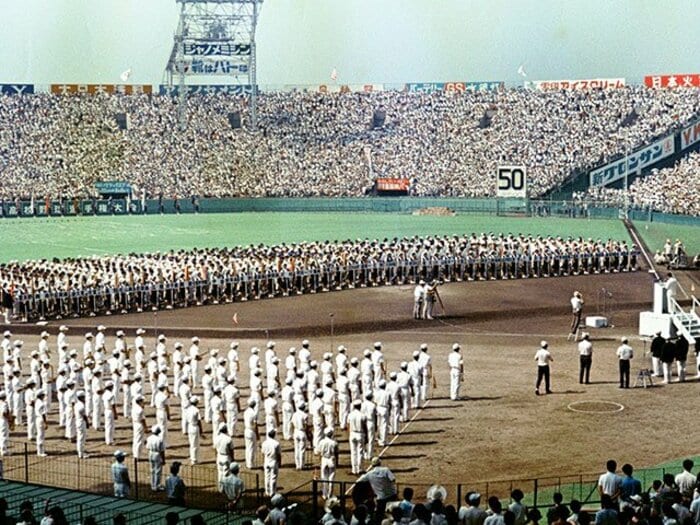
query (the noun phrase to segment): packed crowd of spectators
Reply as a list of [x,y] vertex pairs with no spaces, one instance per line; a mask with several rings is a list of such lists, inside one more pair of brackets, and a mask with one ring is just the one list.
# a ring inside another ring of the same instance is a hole
[[[683,469],[679,474],[665,473],[662,480],[654,480],[651,486],[643,487],[630,464],[622,465],[621,474],[617,474],[617,463],[613,460],[607,461],[607,472],[600,476],[597,485],[597,494],[589,496],[593,503],[574,499],[567,503],[560,492],[554,492],[549,508],[528,508],[524,492],[517,487],[511,491],[509,501],[503,501],[493,494],[484,502],[480,493],[473,490],[464,495],[464,504],[458,508],[448,502],[448,491],[441,485],[432,485],[425,495],[419,495],[410,487],[406,487],[400,496],[397,491],[396,477],[387,468],[372,478],[372,469],[359,480],[353,490],[354,511],[347,517],[336,497],[328,500],[325,514],[320,523],[324,525],[370,525],[538,525],[542,523],[548,525],[697,525],[700,521],[700,485],[696,475],[692,473],[694,462],[688,459],[683,462]],[[360,485],[362,479],[368,477],[372,490],[367,494]]]
[[[190,96],[187,102],[187,130],[178,130],[176,98],[152,95],[65,95],[43,94],[0,97],[0,173],[3,179],[0,198],[91,197],[96,180],[125,180],[131,182],[139,197],[143,189],[151,198],[161,194],[169,196],[363,196],[369,192],[377,177],[409,178],[413,195],[486,197],[495,194],[493,175],[498,164],[516,163],[528,166],[531,196],[536,196],[560,182],[574,170],[598,164],[628,148],[641,145],[696,117],[700,99],[700,90],[652,90],[637,86],[605,91],[533,91],[518,89],[484,92],[446,93],[379,92],[334,94],[297,92],[264,93],[258,98],[260,122],[257,133],[246,129],[248,116],[245,98],[219,94]],[[385,126],[373,130],[370,125],[375,108],[386,112]],[[232,129],[227,115],[240,110],[245,129]],[[129,130],[118,130],[114,114],[125,113],[131,118]],[[487,112],[493,117],[487,127],[478,126]]]
[[[269,246],[265,245],[159,253],[13,262],[0,265],[0,289],[5,309],[15,308],[15,314],[27,319],[36,316],[84,314],[101,310],[127,311],[168,305],[172,307],[197,303],[245,300],[367,286],[415,283],[419,281],[445,280],[449,281],[560,276],[633,270],[637,267],[636,249],[628,247],[626,241],[486,234],[400,238],[377,240],[307,242]],[[22,303],[19,310],[15,307],[18,299]]]
[[[694,152],[678,162],[675,166],[659,170],[654,170],[650,175],[635,180],[629,187],[629,205],[636,207],[669,213],[700,216],[700,152]],[[576,198],[582,200],[588,199],[616,206],[624,206],[626,197],[624,189],[591,187],[585,194],[577,194]]]

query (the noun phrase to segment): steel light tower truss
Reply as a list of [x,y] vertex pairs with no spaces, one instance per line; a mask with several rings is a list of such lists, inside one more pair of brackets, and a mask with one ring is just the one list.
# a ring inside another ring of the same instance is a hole
[[256,106],[256,52],[255,35],[258,18],[263,0],[176,0],[180,10],[179,20],[170,57],[166,68],[167,82],[172,91],[176,87],[179,98],[178,109],[178,119],[180,130],[186,127],[186,99],[188,92],[188,80],[193,79],[200,81],[206,76],[208,83],[234,85],[232,92],[246,93],[250,99],[250,118],[252,129],[256,128],[257,121]]

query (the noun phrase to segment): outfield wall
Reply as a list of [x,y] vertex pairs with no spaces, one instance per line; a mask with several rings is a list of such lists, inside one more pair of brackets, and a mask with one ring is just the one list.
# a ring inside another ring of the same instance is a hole
[[[203,213],[287,212],[394,213],[409,213],[429,207],[445,207],[461,214],[469,213],[483,215],[616,219],[621,217],[621,209],[604,205],[557,200],[537,200],[482,198],[392,197],[365,197],[358,198],[207,198],[199,200],[199,211]],[[56,201],[49,203],[52,216],[95,215],[125,215],[129,213],[138,215],[143,213],[141,201],[121,199],[106,200]],[[19,202],[7,201],[0,203],[0,217],[9,218],[37,216],[45,218],[47,205],[44,201],[32,202],[28,200]],[[630,209],[628,217],[632,220],[696,226],[700,226],[700,217],[662,213],[639,209]],[[162,203],[154,199],[146,200],[146,214],[177,214],[174,199],[163,199]],[[180,199],[178,203],[181,214],[194,213],[194,207],[190,199]]]

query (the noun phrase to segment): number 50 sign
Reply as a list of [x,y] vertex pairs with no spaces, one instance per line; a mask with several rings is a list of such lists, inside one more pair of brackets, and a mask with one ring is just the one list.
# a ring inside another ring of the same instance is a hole
[[527,187],[526,168],[523,166],[499,166],[497,170],[497,189],[496,193],[497,197],[506,197],[527,198]]

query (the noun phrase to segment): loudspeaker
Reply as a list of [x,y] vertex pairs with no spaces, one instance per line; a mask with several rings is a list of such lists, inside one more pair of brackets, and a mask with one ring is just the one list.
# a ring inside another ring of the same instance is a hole
[[373,114],[372,125],[372,129],[380,128],[384,126],[386,117],[386,111],[383,109],[376,109]]
[[124,113],[116,113],[115,118],[117,125],[120,130],[128,130],[130,126],[130,119],[128,114]]
[[235,111],[237,112],[232,112],[228,114],[228,120],[230,125],[232,129],[240,129],[241,127],[241,116],[240,111]]

